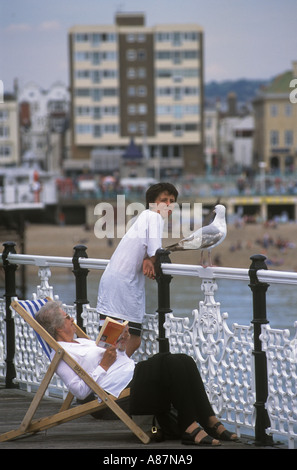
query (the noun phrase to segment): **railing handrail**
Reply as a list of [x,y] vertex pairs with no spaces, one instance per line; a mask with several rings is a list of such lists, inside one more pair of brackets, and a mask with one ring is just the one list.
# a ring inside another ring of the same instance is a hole
[[[170,263],[162,263],[161,267],[164,274],[197,277],[204,279],[223,279],[249,281],[249,269],[242,268],[222,267],[211,266],[206,268],[200,265],[194,265]],[[22,254],[9,253],[7,257],[7,261],[12,264],[30,265],[40,267],[62,267],[69,268],[73,267],[73,261],[71,257],[66,257]],[[262,270],[257,270],[257,277],[260,282],[295,285],[297,284],[297,272],[282,271],[276,270]],[[81,268],[90,269],[104,270],[109,263],[109,259],[85,258],[78,258],[78,262]],[[0,264],[3,263],[1,256],[0,258]]]
[[208,267],[206,268],[200,265],[173,264],[166,263],[162,263],[161,266],[163,274],[174,275],[191,276],[198,277],[202,279],[207,279],[224,278],[232,280],[240,280],[249,281],[249,271],[248,269],[221,267]]
[[[46,256],[41,255],[37,255],[19,254],[9,253],[7,257],[7,261],[11,264],[15,264],[28,265],[40,267],[62,267],[69,268],[73,267],[73,259],[70,257]],[[105,269],[105,268],[109,262],[109,259],[83,258],[79,258],[78,261],[81,268]],[[0,257],[0,264],[4,263]]]

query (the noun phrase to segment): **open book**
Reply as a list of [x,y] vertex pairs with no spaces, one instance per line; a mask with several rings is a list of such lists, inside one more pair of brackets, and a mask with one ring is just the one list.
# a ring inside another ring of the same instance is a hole
[[123,332],[125,328],[129,321],[119,322],[107,316],[99,332],[98,336],[96,340],[96,344],[101,347],[107,348],[111,345],[117,345],[121,338]]

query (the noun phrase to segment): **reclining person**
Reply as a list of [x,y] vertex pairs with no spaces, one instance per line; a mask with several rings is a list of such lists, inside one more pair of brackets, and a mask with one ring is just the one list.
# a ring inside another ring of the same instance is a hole
[[[95,342],[89,339],[75,337],[75,327],[72,318],[63,311],[60,302],[48,302],[41,308],[36,317],[39,324],[45,328],[94,380],[104,390],[116,397],[129,385],[131,389],[130,396],[130,413],[135,415],[154,414],[167,412],[172,404],[178,413],[178,422],[183,444],[216,446],[220,445],[220,440],[236,440],[238,436],[226,430],[216,417],[207,396],[203,383],[196,365],[192,358],[183,354],[160,353],[135,365],[134,361],[125,354],[125,345],[129,338],[129,333],[127,328],[117,350],[113,345],[107,349],[98,347]],[[57,367],[57,373],[72,394],[81,400],[87,397],[91,392],[90,387],[62,360]]]

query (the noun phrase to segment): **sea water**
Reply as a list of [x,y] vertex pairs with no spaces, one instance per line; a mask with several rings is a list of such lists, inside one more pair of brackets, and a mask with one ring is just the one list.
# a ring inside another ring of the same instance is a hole
[[[252,297],[252,292],[247,282],[223,279],[216,280],[218,287],[215,293],[215,300],[220,303],[220,313],[228,313],[228,323],[230,327],[234,322],[243,325],[249,325],[253,318]],[[289,329],[293,336],[296,332],[294,324],[297,319],[297,291],[295,285],[270,284],[266,295],[267,317],[271,328]],[[192,310],[199,308],[199,302],[204,300],[204,295],[201,289],[201,282],[199,278],[183,276],[174,276],[170,284],[170,306],[174,315],[179,316],[186,316],[191,315]],[[71,304],[75,303],[75,280],[72,271],[62,271],[52,275],[50,282],[54,295],[58,295],[62,303]],[[88,275],[87,298],[91,307],[96,307],[98,287],[102,271],[90,271]],[[146,280],[146,313],[154,313],[157,308],[157,285],[156,281]],[[31,298],[33,292],[36,292],[36,286],[41,282],[37,276],[29,275],[27,279],[27,298]]]

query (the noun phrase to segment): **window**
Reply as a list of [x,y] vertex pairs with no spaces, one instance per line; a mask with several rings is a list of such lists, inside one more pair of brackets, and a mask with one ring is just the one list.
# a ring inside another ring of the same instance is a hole
[[132,134],[137,132],[137,124],[134,122],[129,122],[128,125],[128,132]]
[[270,113],[271,117],[274,117],[278,115],[278,106],[275,104],[271,104],[270,109]]
[[273,131],[270,131],[270,145],[273,147],[277,146],[279,143],[279,132],[275,130],[271,130]]
[[101,137],[101,126],[99,125],[95,125],[93,129],[93,133],[94,137]]
[[172,36],[173,36],[172,39],[173,45],[178,46],[180,46],[182,44],[181,33],[177,32],[174,32]]
[[117,125],[113,124],[106,124],[104,127],[104,132],[107,133],[117,133],[118,129]]
[[182,98],[182,89],[179,87],[175,87],[174,90],[174,100],[181,100]]
[[136,105],[132,104],[128,106],[128,114],[131,115],[135,115],[136,113]]
[[139,50],[138,51],[138,60],[144,61],[145,59],[146,61],[146,51],[143,49]]
[[100,119],[101,117],[101,108],[99,107],[94,107],[93,112],[93,118],[96,119]]
[[136,90],[135,86],[129,86],[128,89],[128,96],[130,96],[131,97],[136,95]]
[[0,121],[3,121],[8,119],[9,115],[9,114],[8,110],[1,110],[0,108]]
[[0,157],[9,157],[11,154],[11,147],[9,146],[0,146]]
[[293,110],[292,104],[289,103],[285,105],[285,116],[290,117],[292,116],[292,108]]
[[133,42],[135,42],[135,35],[132,33],[130,33],[126,35],[126,41],[130,43]]
[[101,90],[99,89],[93,89],[92,92],[92,97],[93,101],[100,101],[101,99]]
[[128,61],[135,61],[137,57],[137,54],[135,50],[133,49],[128,49],[126,53],[126,57]]
[[147,123],[142,121],[140,122],[139,123],[139,130],[142,135],[146,135],[147,131]]
[[115,88],[104,88],[103,91],[103,96],[106,97],[112,97],[117,96],[117,89]]
[[135,68],[128,68],[127,71],[127,78],[130,79],[134,79],[136,76],[136,72]]
[[147,106],[144,102],[143,104],[139,104],[138,109],[138,113],[141,115],[143,115],[147,113]]
[[199,130],[198,129],[197,124],[193,123],[187,123],[189,124],[185,124],[185,131],[191,132]]
[[138,89],[138,96],[143,97],[147,95],[147,90],[146,86],[139,86]]
[[176,105],[173,107],[174,113],[174,118],[179,119],[181,119],[183,114],[183,107],[180,105]]
[[77,116],[90,116],[91,112],[91,108],[86,106],[80,106],[76,108],[76,112]]
[[89,40],[89,35],[85,33],[77,33],[75,36],[76,43],[77,42],[88,42]]
[[0,126],[0,138],[5,138],[9,137],[9,128],[6,126]]
[[174,124],[173,129],[174,135],[177,136],[181,136],[183,133],[183,128],[182,124]]
[[146,69],[144,67],[140,67],[139,69],[138,67],[138,78],[142,79],[146,78]]
[[87,124],[79,124],[76,126],[76,130],[77,134],[91,134],[92,128],[92,126]]
[[75,53],[75,61],[79,62],[84,61],[86,61],[90,59],[90,54],[88,52],[84,52],[80,51]]
[[75,92],[76,96],[79,97],[86,97],[90,96],[90,89],[86,88],[77,88]]
[[139,33],[137,36],[137,38],[138,42],[142,43],[146,41],[146,35],[142,33]]
[[166,145],[162,145],[164,146],[161,146],[161,157],[164,158],[168,158],[170,153],[170,147]]
[[99,70],[96,70],[92,71],[92,79],[93,83],[100,83],[101,79],[101,72]]
[[159,131],[162,132],[171,132],[171,124],[160,124],[159,127]]
[[285,145],[288,146],[292,146],[293,144],[293,131],[291,130],[286,130],[285,133],[284,137],[285,139]]

